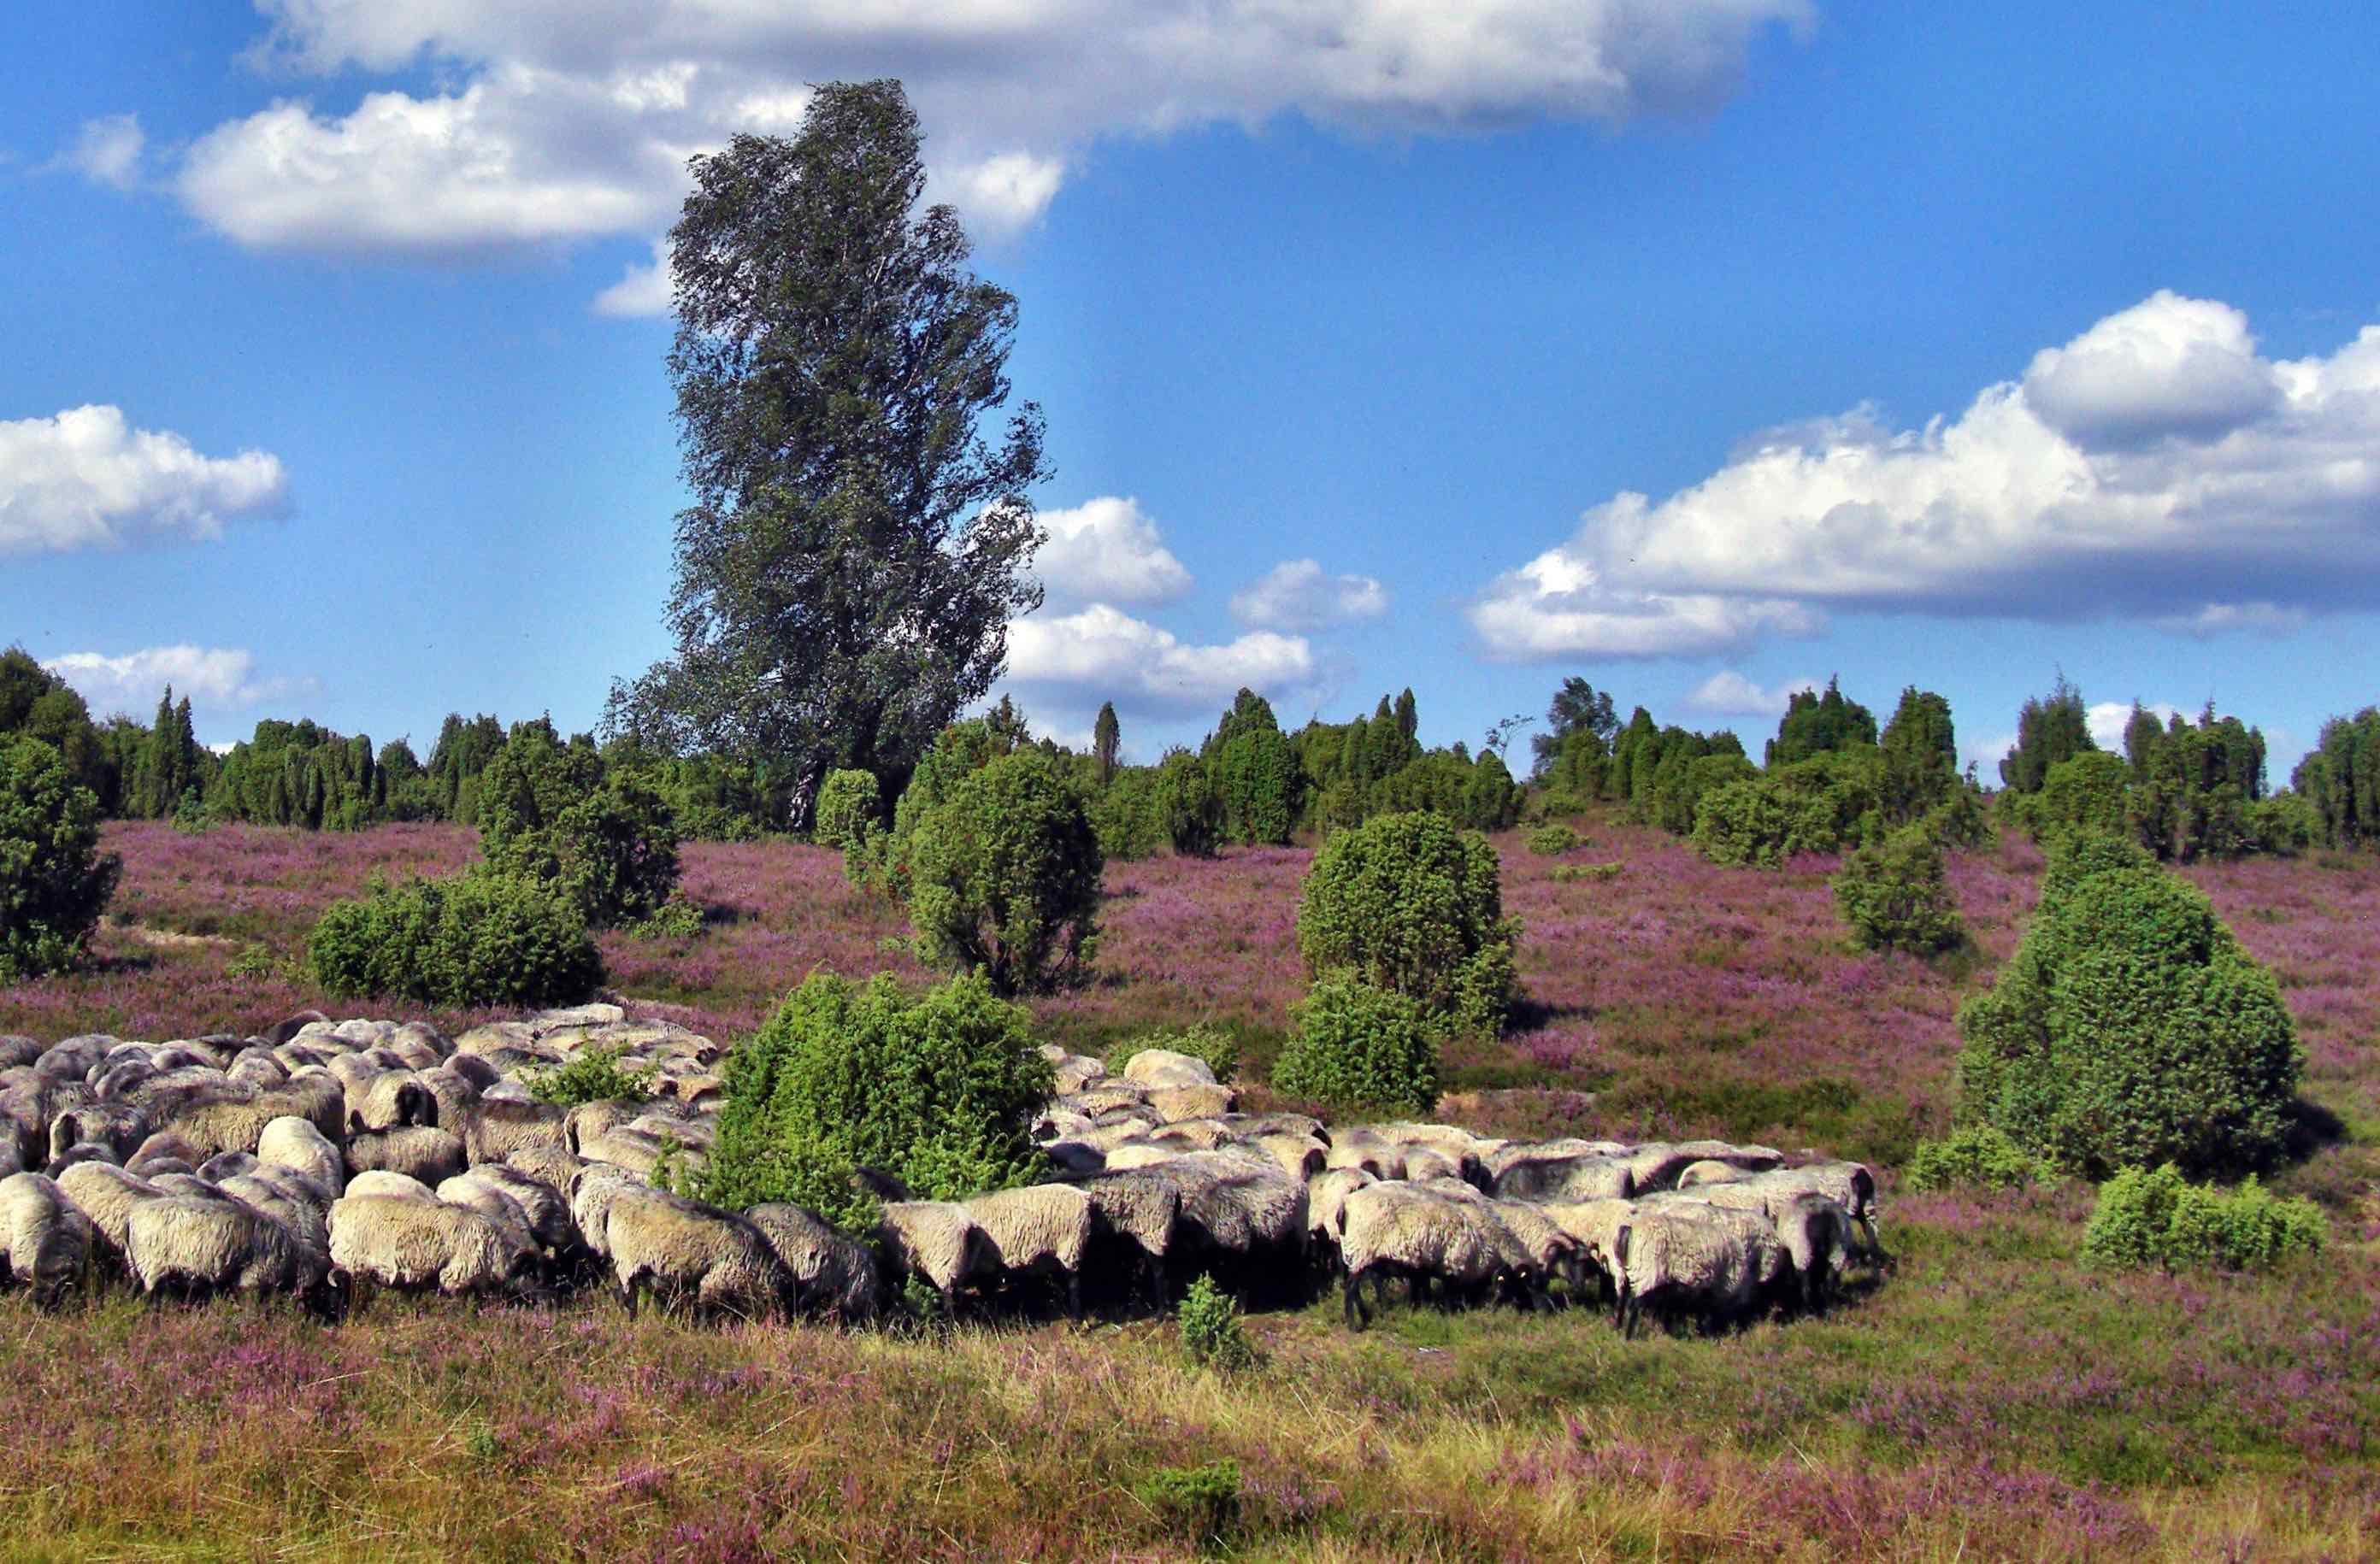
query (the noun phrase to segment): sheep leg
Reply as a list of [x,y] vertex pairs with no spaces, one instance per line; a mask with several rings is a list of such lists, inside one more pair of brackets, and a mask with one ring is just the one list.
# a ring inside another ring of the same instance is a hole
[[1078,1268],[1065,1272],[1066,1312],[1068,1318],[1079,1320],[1082,1316],[1082,1278]]
[[1365,1310],[1361,1298],[1362,1274],[1350,1272],[1344,1283],[1342,1303],[1346,1326],[1352,1331],[1360,1332],[1367,1328],[1370,1315]]

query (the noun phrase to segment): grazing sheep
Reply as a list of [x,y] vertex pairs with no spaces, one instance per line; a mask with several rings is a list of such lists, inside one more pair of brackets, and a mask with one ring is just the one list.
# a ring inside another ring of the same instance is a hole
[[1694,1193],[1714,1206],[1731,1206],[1759,1214],[1769,1222],[1799,1284],[1798,1303],[1813,1312],[1825,1306],[1834,1291],[1836,1256],[1854,1244],[1851,1216],[1831,1197],[1810,1190],[1798,1191],[1751,1182],[1732,1182],[1700,1187]]
[[1103,1061],[1083,1056],[1064,1055],[1052,1062],[1054,1091],[1059,1096],[1072,1095],[1087,1089],[1106,1077],[1108,1073]]
[[1489,1209],[1399,1181],[1381,1181],[1348,1194],[1339,1216],[1341,1256],[1346,1274],[1342,1304],[1350,1329],[1365,1329],[1374,1310],[1364,1303],[1361,1293],[1368,1281],[1377,1304],[1384,1305],[1386,1281],[1402,1278],[1416,1296],[1425,1284],[1436,1283],[1442,1298],[1454,1297],[1475,1302],[1497,1289],[1525,1285],[1521,1273],[1526,1261],[1518,1245]]
[[347,1182],[346,1194],[361,1198],[393,1198],[434,1201],[438,1198],[431,1186],[409,1175],[383,1170],[369,1170],[358,1173]]
[[1784,1267],[1783,1252],[1765,1222],[1745,1213],[1690,1199],[1638,1200],[1629,1221],[1618,1230],[1609,1256],[1619,1286],[1618,1323],[1632,1339],[1647,1306],[1672,1318],[1693,1316],[1716,1325],[1747,1315]]
[[1429,1147],[1418,1145],[1408,1145],[1403,1147],[1403,1176],[1408,1182],[1418,1182],[1444,1180],[1462,1182],[1461,1165]]
[[1148,1091],[1148,1103],[1164,1123],[1194,1119],[1209,1119],[1231,1113],[1237,1106],[1238,1097],[1234,1088],[1211,1083],[1156,1087]]
[[623,1099],[601,1099],[578,1104],[567,1109],[565,1116],[567,1142],[571,1148],[585,1157],[584,1143],[627,1125],[642,1111],[640,1104]]
[[127,1245],[130,1210],[138,1201],[157,1197],[160,1192],[150,1182],[106,1162],[78,1163],[62,1170],[55,1181],[65,1195],[91,1222],[103,1252],[121,1261]]
[[727,1314],[756,1320],[783,1318],[794,1303],[794,1280],[759,1230],[746,1218],[691,1199],[652,1188],[631,1186],[613,1197],[605,1216],[605,1242],[622,1299],[633,1312],[638,1293],[648,1286],[665,1301],[685,1303],[702,1315]]
[[1052,1105],[1082,1113],[1097,1121],[1109,1113],[1124,1109],[1146,1109],[1148,1095],[1139,1087],[1122,1085],[1112,1080],[1103,1080],[1087,1089],[1063,1097]]
[[205,1101],[188,1103],[161,1116],[153,1106],[150,1116],[176,1132],[205,1157],[225,1151],[253,1152],[265,1125],[280,1116],[303,1117],[329,1136],[340,1133],[345,1104],[334,1077],[320,1072],[299,1072],[279,1089],[249,1093],[218,1073],[219,1094]]
[[225,1180],[250,1172],[260,1166],[259,1159],[249,1152],[225,1152],[209,1158],[198,1169],[198,1175],[206,1182],[220,1185]]
[[996,1279],[999,1268],[999,1253],[962,1204],[948,1202],[887,1200],[876,1235],[895,1276],[917,1275],[940,1291],[946,1307],[955,1312],[958,1290],[971,1281]]
[[556,1185],[504,1162],[477,1165],[462,1177],[481,1182],[507,1194],[521,1210],[534,1241],[552,1257],[564,1257],[579,1247],[579,1235],[567,1201]]
[[753,1206],[743,1215],[761,1234],[792,1279],[792,1307],[808,1316],[830,1318],[846,1326],[868,1324],[882,1311],[882,1286],[869,1248],[832,1227],[798,1206],[778,1203]]
[[357,1192],[353,1183],[349,1194],[333,1205],[329,1212],[330,1257],[337,1271],[352,1279],[403,1291],[434,1290],[449,1295],[488,1295],[517,1291],[531,1281],[539,1261],[533,1250],[477,1210],[436,1200]]
[[0,1282],[30,1286],[40,1307],[54,1307],[86,1279],[93,1255],[93,1225],[55,1182],[44,1175],[22,1172],[0,1179]]
[[1689,1165],[1680,1173],[1675,1187],[1680,1193],[1706,1189],[1713,1186],[1742,1182],[1755,1175],[1729,1162],[1716,1159],[1703,1159]]
[[1496,1198],[1562,1203],[1629,1198],[1637,1189],[1634,1171],[1629,1160],[1597,1153],[1583,1153],[1543,1158],[1524,1158],[1508,1161],[1492,1177],[1490,1191]]
[[1147,1049],[1135,1053],[1125,1063],[1122,1077],[1125,1083],[1151,1089],[1217,1085],[1217,1079],[1210,1066],[1200,1058],[1163,1049]]
[[1326,1169],[1359,1169],[1378,1180],[1402,1180],[1405,1167],[1404,1146],[1383,1138],[1366,1127],[1355,1126],[1336,1133],[1330,1140],[1326,1158]]
[[416,1126],[351,1135],[346,1145],[346,1157],[350,1169],[358,1171],[377,1169],[404,1172],[431,1186],[464,1170],[467,1164],[462,1142],[448,1130]]
[[1288,1176],[1305,1182],[1324,1170],[1327,1165],[1329,1146],[1317,1138],[1288,1133],[1269,1133],[1257,1137],[1253,1143],[1273,1158]]
[[559,1145],[521,1146],[495,1164],[478,1162],[474,1166],[498,1165],[510,1169],[550,1186],[560,1194],[567,1206],[570,1189],[577,1175],[590,1164]]
[[1293,1290],[1304,1275],[1307,1189],[1303,1180],[1293,1178],[1259,1148],[1232,1146],[1182,1156],[1150,1167],[1151,1173],[1175,1182],[1182,1192],[1180,1229],[1171,1256],[1184,1279],[1204,1271],[1244,1296],[1281,1296]]
[[1524,1160],[1551,1159],[1586,1156],[1625,1156],[1632,1148],[1619,1142],[1568,1138],[1548,1141],[1507,1141],[1494,1149],[1480,1153],[1485,1170],[1491,1179],[1500,1176],[1512,1165]]
[[572,1176],[566,1189],[574,1221],[589,1254],[608,1265],[612,1258],[605,1231],[610,1205],[623,1195],[648,1186],[635,1175],[613,1164],[590,1161]]
[[341,1149],[310,1122],[296,1116],[285,1116],[269,1121],[261,1133],[255,1156],[261,1163],[288,1170],[318,1183],[334,1200],[346,1192],[346,1164]]
[[31,1037],[19,1035],[0,1035],[0,1071],[32,1066],[45,1051],[42,1045]]
[[136,1202],[129,1212],[125,1247],[128,1269],[140,1290],[153,1300],[175,1294],[197,1303],[226,1291],[255,1294],[293,1293],[319,1305],[323,1277],[314,1272],[300,1242],[278,1220],[241,1200],[202,1184],[203,1194],[178,1181],[158,1181],[159,1196]]
[[1152,1143],[1170,1146],[1181,1150],[1211,1150],[1220,1146],[1236,1143],[1240,1138],[1219,1119],[1195,1119],[1166,1123],[1150,1132],[1148,1137]]
[[127,1103],[98,1101],[57,1112],[50,1126],[50,1157],[62,1158],[70,1147],[88,1145],[103,1146],[113,1154],[111,1159],[121,1162],[137,1149],[152,1130],[145,1113]]
[[163,1163],[176,1163],[182,1166],[170,1170],[189,1171],[205,1159],[205,1155],[175,1131],[169,1129],[153,1133],[141,1143],[125,1165],[129,1170],[146,1177],[152,1176],[148,1170]]
[[1143,1301],[1154,1306],[1164,1299],[1166,1268],[1180,1219],[1182,1197],[1178,1183],[1146,1170],[1113,1170],[1083,1175],[1073,1182],[1091,1198],[1096,1218],[1086,1267],[1092,1279],[1110,1276],[1131,1279],[1123,1289],[1125,1302]]
[[1856,1230],[1864,1236],[1864,1255],[1874,1264],[1888,1261],[1876,1229],[1876,1184],[1873,1170],[1860,1162],[1836,1160],[1816,1162],[1796,1168],[1777,1170],[1758,1175],[1756,1182],[1767,1189],[1820,1194],[1833,1200],[1847,1212]]
[[382,1132],[399,1128],[437,1125],[439,1117],[439,1101],[419,1073],[409,1069],[383,1071],[370,1077],[358,1091],[349,1088],[348,1133]]
[[1341,1267],[1338,1218],[1346,1198],[1355,1191],[1379,1182],[1372,1174],[1358,1167],[1326,1169],[1307,1180],[1308,1206],[1307,1224],[1310,1253],[1328,1273],[1336,1273]]
[[269,1090],[285,1084],[290,1073],[288,1068],[268,1049],[258,1048],[241,1049],[226,1069],[227,1077],[259,1090]]
[[494,1181],[480,1177],[473,1170],[444,1180],[433,1193],[440,1202],[473,1209],[506,1231],[520,1246],[540,1252],[544,1251],[520,1202]]
[[[566,1110],[559,1105],[528,1099],[514,1100],[489,1095],[491,1087],[483,1086],[462,1128],[471,1165],[510,1160],[516,1152],[538,1146],[570,1154],[573,1150],[567,1133]],[[457,1054],[449,1065],[457,1067],[471,1056]]]
[[106,1035],[85,1035],[61,1040],[42,1052],[32,1062],[31,1068],[42,1080],[51,1084],[85,1080],[119,1040]]
[[649,1179],[668,1149],[660,1137],[623,1123],[580,1138],[575,1146],[579,1155],[590,1161],[607,1162],[632,1171],[640,1179]]
[[1068,1315],[1080,1316],[1082,1268],[1096,1221],[1094,1201],[1086,1192],[1064,1183],[1048,1183],[972,1196],[961,1204],[992,1243],[1000,1266],[1011,1286],[1029,1274],[1050,1277],[1062,1288]]
[[298,1186],[303,1182],[285,1173],[277,1178],[269,1171],[225,1178],[217,1186],[224,1192],[280,1222],[306,1253],[302,1267],[310,1274],[326,1273],[329,1262],[327,1218],[328,1203],[318,1204],[310,1196],[321,1192]]

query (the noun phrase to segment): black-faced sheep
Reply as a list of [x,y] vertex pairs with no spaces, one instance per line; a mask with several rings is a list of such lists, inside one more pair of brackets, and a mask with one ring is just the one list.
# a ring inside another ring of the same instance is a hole
[[605,1243],[622,1298],[633,1311],[638,1295],[648,1289],[665,1301],[690,1306],[698,1314],[763,1320],[783,1318],[795,1302],[793,1279],[758,1228],[744,1218],[665,1191],[638,1186],[624,1189],[611,1200],[605,1217]]

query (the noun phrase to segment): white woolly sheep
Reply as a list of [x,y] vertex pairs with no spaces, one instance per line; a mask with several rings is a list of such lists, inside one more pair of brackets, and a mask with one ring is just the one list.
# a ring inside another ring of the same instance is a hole
[[404,1172],[431,1186],[465,1170],[467,1163],[462,1141],[446,1129],[414,1126],[349,1135],[344,1150],[349,1168],[357,1172],[375,1169]]
[[135,1203],[156,1197],[161,1193],[151,1182],[106,1163],[79,1163],[62,1170],[55,1181],[66,1196],[91,1220],[103,1250],[120,1261],[128,1243],[129,1214]]
[[775,1203],[752,1206],[743,1216],[759,1231],[792,1279],[792,1307],[808,1316],[829,1318],[844,1325],[863,1325],[875,1318],[882,1309],[882,1288],[873,1255],[868,1246],[843,1233],[796,1205]]
[[288,1170],[318,1183],[333,1200],[345,1193],[346,1164],[342,1150],[310,1121],[295,1116],[285,1116],[270,1121],[261,1132],[255,1156],[261,1163]]
[[1693,1192],[1713,1206],[1730,1206],[1759,1214],[1768,1221],[1799,1283],[1799,1303],[1812,1311],[1823,1307],[1832,1295],[1837,1257],[1854,1243],[1851,1218],[1841,1206],[1826,1194],[1745,1181],[1707,1185]]
[[628,1187],[611,1200],[605,1218],[605,1242],[622,1299],[633,1312],[638,1293],[649,1287],[663,1300],[685,1303],[705,1316],[724,1314],[758,1320],[783,1318],[794,1300],[793,1279],[758,1229],[745,1218],[694,1200],[648,1187]]
[[202,1184],[204,1194],[177,1180],[158,1182],[160,1195],[134,1203],[127,1226],[126,1255],[128,1268],[142,1291],[153,1299],[175,1294],[197,1302],[228,1291],[261,1295],[287,1292],[319,1304],[322,1276],[314,1272],[304,1246],[281,1222],[244,1201]]
[[0,1284],[14,1283],[30,1287],[39,1306],[55,1307],[86,1278],[93,1255],[93,1225],[55,1182],[42,1175],[22,1172],[0,1179]]
[[1490,1192],[1498,1198],[1568,1203],[1631,1196],[1636,1190],[1635,1174],[1629,1160],[1597,1153],[1575,1153],[1548,1157],[1525,1157],[1506,1161],[1491,1180]]
[[1748,1214],[1685,1197],[1637,1200],[1631,1218],[1617,1232],[1609,1257],[1619,1287],[1618,1320],[1625,1335],[1633,1337],[1647,1306],[1672,1317],[1692,1315],[1717,1324],[1747,1315],[1785,1267],[1783,1252],[1767,1223]]
[[1355,1191],[1379,1182],[1371,1173],[1358,1167],[1327,1169],[1307,1179],[1307,1222],[1310,1254],[1330,1271],[1337,1271],[1340,1260],[1338,1216],[1347,1197]]
[[959,1289],[970,1283],[996,1280],[1000,1265],[997,1251],[963,1206],[953,1202],[887,1201],[877,1231],[880,1243],[895,1276],[917,1275],[941,1293],[946,1306],[955,1312]]
[[1094,1203],[1095,1224],[1087,1268],[1094,1279],[1103,1275],[1129,1276],[1126,1297],[1135,1295],[1154,1304],[1164,1297],[1166,1267],[1180,1220],[1182,1195],[1177,1182],[1144,1170],[1117,1170],[1089,1174],[1075,1181]]
[[1135,1052],[1125,1063],[1121,1076],[1125,1083],[1151,1089],[1217,1085],[1217,1077],[1206,1061],[1176,1051],[1160,1049],[1148,1049]]
[[990,1240],[1004,1278],[1013,1286],[1027,1276],[1050,1277],[1062,1289],[1068,1315],[1078,1316],[1082,1310],[1081,1290],[1083,1263],[1095,1226],[1095,1205],[1089,1194],[1067,1184],[1048,1183],[978,1194],[962,1202],[968,1215]]
[[438,1124],[439,1101],[417,1072],[406,1069],[383,1071],[370,1077],[359,1089],[349,1087],[347,1130],[352,1134]]
[[521,1290],[532,1279],[537,1265],[536,1252],[477,1210],[435,1200],[358,1193],[351,1182],[349,1194],[333,1205],[329,1213],[330,1255],[338,1272],[357,1280],[404,1291],[434,1290],[451,1295],[484,1295]]
[[113,1160],[121,1162],[138,1148],[153,1128],[145,1114],[139,1109],[122,1102],[95,1101],[57,1112],[50,1126],[49,1155],[54,1158],[63,1157],[69,1148],[86,1144],[107,1146]]
[[1424,1284],[1436,1283],[1442,1295],[1475,1302],[1496,1288],[1524,1285],[1526,1259],[1514,1238],[1484,1205],[1468,1203],[1402,1181],[1382,1181],[1351,1192],[1342,1203],[1339,1218],[1342,1259],[1346,1273],[1342,1305],[1350,1329],[1364,1329],[1373,1311],[1361,1299],[1365,1284],[1371,1284],[1376,1304],[1384,1304],[1386,1281],[1402,1278],[1416,1297]]

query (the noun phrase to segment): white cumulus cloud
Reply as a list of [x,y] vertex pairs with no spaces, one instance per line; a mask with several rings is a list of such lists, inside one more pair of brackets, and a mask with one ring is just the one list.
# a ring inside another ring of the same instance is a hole
[[1624,491],[1587,511],[1573,537],[1488,586],[1469,613],[1489,653],[1509,659],[1731,651],[1768,635],[1813,630],[1830,610],[1903,611],[2057,620],[2115,615],[2195,633],[2288,626],[2296,615],[2366,606],[2380,579],[2380,325],[2324,358],[2261,359],[2237,310],[2162,292],[2034,358],[2024,378],[1985,387],[1959,417],[1893,432],[1865,411],[1773,433],[1706,479],[1659,502]]
[[437,91],[372,91],[352,106],[290,101],[218,127],[193,146],[181,174],[181,198],[201,219],[246,246],[349,252],[454,255],[618,233],[650,233],[685,190],[684,160],[745,129],[781,133],[797,121],[808,82],[900,76],[921,113],[934,190],[990,234],[1030,226],[1056,197],[1071,161],[1095,141],[1225,122],[1255,127],[1286,111],[1360,132],[1439,133],[1563,119],[1619,124],[1641,115],[1704,114],[1736,89],[1753,39],[1779,25],[1800,31],[1815,16],[1812,0],[1482,0],[1458,7],[1354,0],[927,0],[895,6],[794,0],[760,5],[707,0],[518,0],[499,6],[452,0],[258,0],[272,27],[253,55],[279,72],[331,81],[436,67]]
[[1718,715],[1767,717],[1783,715],[1793,694],[1818,688],[1814,679],[1806,677],[1784,681],[1772,687],[1763,687],[1734,670],[1722,670],[1711,675],[1685,697],[1685,704],[1693,709]]
[[74,143],[65,151],[52,166],[72,169],[92,182],[122,190],[131,190],[139,181],[140,159],[147,141],[137,114],[118,114],[86,120],[79,127]]
[[674,299],[669,242],[665,236],[653,242],[650,263],[631,263],[619,281],[599,294],[591,305],[596,313],[614,317],[649,317],[667,313]]
[[1311,558],[1282,562],[1232,596],[1229,612],[1245,626],[1285,631],[1314,631],[1350,622],[1378,617],[1386,612],[1390,597],[1378,579],[1362,575],[1330,575]]
[[1185,715],[1220,709],[1243,686],[1274,697],[1311,685],[1318,672],[1312,649],[1305,638],[1255,631],[1224,643],[1193,644],[1108,604],[1097,603],[1069,615],[1037,614],[1011,623],[1007,679],[1021,687],[1052,696],[1060,704],[1094,706],[1105,698],[1139,710]]
[[1193,576],[1164,544],[1160,528],[1132,496],[1099,496],[1077,506],[1038,512],[1037,518],[1049,536],[1036,554],[1033,567],[1053,603],[1076,604],[1097,602],[1153,606],[1178,600],[1193,588]]
[[287,479],[277,457],[251,449],[225,458],[202,455],[177,433],[133,429],[116,406],[92,404],[43,418],[0,421],[0,554],[120,547],[132,542],[167,539],[202,540],[219,538],[229,520],[285,514],[288,500]]
[[80,694],[97,714],[125,713],[146,722],[167,685],[197,706],[237,709],[315,689],[312,679],[257,678],[253,654],[247,650],[181,644],[143,649],[118,655],[78,651],[44,661],[43,666],[64,679]]

